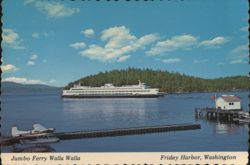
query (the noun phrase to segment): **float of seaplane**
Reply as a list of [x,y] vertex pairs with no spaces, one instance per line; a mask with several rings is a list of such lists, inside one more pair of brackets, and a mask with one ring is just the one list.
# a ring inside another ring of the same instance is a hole
[[55,143],[60,141],[60,139],[56,137],[52,134],[47,134],[49,135],[37,137],[36,139],[24,139],[20,140],[20,143],[23,144],[37,144],[35,145],[44,144]]

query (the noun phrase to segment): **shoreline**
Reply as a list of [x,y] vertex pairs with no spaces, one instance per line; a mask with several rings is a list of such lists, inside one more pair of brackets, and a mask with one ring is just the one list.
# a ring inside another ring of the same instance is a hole
[[247,89],[243,89],[239,90],[223,90],[219,91],[221,90],[215,91],[198,91],[184,92],[162,92],[165,94],[185,94],[200,93],[217,93],[221,92],[219,93],[226,92],[246,92],[249,90]]
[[[223,90],[219,91],[221,90],[215,91],[199,91],[183,92],[159,92],[162,93],[163,95],[174,94],[184,94],[201,93],[215,93],[232,92],[246,92],[250,90],[247,89],[243,89],[239,90]],[[13,91],[9,92],[3,91],[2,90],[1,95],[16,94],[45,94],[49,93],[50,94],[57,93],[61,94],[62,92],[62,90],[56,90],[52,91]]]

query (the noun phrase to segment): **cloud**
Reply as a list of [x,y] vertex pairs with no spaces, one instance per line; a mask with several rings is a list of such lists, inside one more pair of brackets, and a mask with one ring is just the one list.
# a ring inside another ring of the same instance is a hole
[[127,59],[131,57],[130,55],[125,55],[127,56],[123,56],[119,57],[117,61],[119,62],[123,62],[127,60]]
[[122,42],[123,39],[125,39],[125,42],[131,41],[136,39],[136,37],[134,35],[130,34],[130,30],[127,27],[123,26],[116,27],[118,26],[114,27],[113,27],[103,30],[102,33],[101,40],[106,41],[104,40],[108,40],[110,39],[112,41]]
[[32,35],[33,38],[39,38],[40,36],[40,34],[36,32],[33,32]]
[[218,36],[220,37],[216,37],[210,40],[206,40],[201,42],[198,46],[198,47],[202,46],[211,48],[212,47],[218,47],[223,44],[227,43],[229,40],[229,39],[224,37]]
[[229,39],[222,37],[216,37],[210,40],[201,41],[197,40],[200,38],[191,35],[189,34],[183,34],[185,35],[180,35],[174,36],[170,38],[163,41],[158,41],[150,50],[146,52],[147,55],[152,56],[170,52],[178,50],[189,50],[193,48],[201,47],[212,48],[217,48],[221,45],[226,43],[230,40]]
[[192,62],[194,62],[194,64],[205,63],[209,61],[207,59],[203,59],[199,60],[196,59]]
[[38,57],[38,55],[36,54],[32,54],[34,55],[31,55],[27,63],[27,65],[31,65],[29,66],[34,65],[35,65],[35,61]]
[[27,62],[27,65],[35,65],[35,62],[30,60]]
[[2,43],[8,47],[15,49],[24,49],[23,45],[22,47],[21,45],[21,41],[18,33],[17,33],[12,29],[3,29],[2,37],[3,39]]
[[[157,33],[153,33],[144,35],[139,37],[131,33],[129,28],[125,26],[115,26],[102,30],[100,38],[102,44],[91,44],[83,50],[79,52],[79,54],[90,59],[94,60],[98,60],[102,62],[123,62],[129,59],[133,53],[139,50],[144,50],[149,45],[155,44],[148,50],[144,52],[150,56],[161,55],[159,54],[167,53],[179,50],[190,50],[194,48],[202,47],[206,47],[210,48],[214,47],[218,47],[219,45],[227,43],[230,39],[223,37],[219,36],[214,38],[210,40],[199,41],[199,37],[188,34],[176,35],[161,41],[159,41],[160,38]],[[74,49],[81,48],[78,44],[74,43],[75,45],[71,44],[70,46],[76,48]],[[85,29],[87,30],[80,32],[84,34],[88,30],[92,31],[89,29]],[[196,61],[195,63],[203,62],[201,61]]]
[[40,33],[36,32],[34,32],[30,35],[34,38],[37,39],[41,37],[48,37],[49,36],[48,32],[44,32]]
[[111,60],[117,57],[117,56],[121,56],[121,53],[117,54],[119,52],[115,52],[115,51],[110,49],[106,49],[100,46],[96,45],[90,45],[86,50],[79,52],[82,56],[85,56],[89,58],[94,60],[98,60],[103,62]]
[[57,81],[53,79],[48,82],[52,84],[56,82]]
[[85,46],[87,45],[83,42],[77,42],[75,43],[69,45],[69,46],[75,49],[79,49],[87,47]]
[[49,35],[49,33],[47,32],[43,32],[43,36],[48,37]]
[[248,61],[241,59],[233,59],[235,60],[231,60],[230,63],[231,64],[238,64],[247,63]]
[[163,62],[169,64],[177,63],[181,61],[181,59],[177,58],[170,58],[168,59],[164,59]]
[[248,62],[248,56],[246,55],[247,56],[244,55],[241,55],[237,56],[231,57],[231,59],[229,63],[232,64],[245,64],[243,63],[247,64]]
[[6,64],[8,65],[3,65],[2,64],[1,69],[3,72],[10,71],[16,71],[20,69],[18,68],[14,65],[10,64]]
[[80,9],[76,8],[72,8],[64,5],[62,3],[50,1],[30,0],[24,0],[25,4],[29,4],[33,5],[40,11],[47,14],[50,17],[56,18],[60,18],[73,15],[80,12]]
[[30,57],[30,60],[36,60],[38,57],[38,55],[34,54]]
[[248,26],[244,26],[246,27],[242,27],[241,26],[240,31],[244,32],[248,32]]
[[83,31],[80,31],[82,32],[80,33],[85,35],[85,37],[89,37],[89,38],[94,36],[95,33],[93,29],[87,29]]
[[139,38],[134,35],[131,34],[129,29],[127,27],[123,26],[119,26],[119,27],[116,26],[103,30],[100,38],[105,44],[104,46],[100,46],[95,44],[89,45],[88,48],[80,52],[79,53],[83,56],[87,57],[94,60],[98,60],[102,62],[123,62],[130,58],[130,54],[140,49],[142,49],[147,45],[156,41],[159,37],[155,34],[148,34],[143,36]]
[[141,45],[145,45],[150,44],[154,42],[159,39],[158,35],[155,33],[156,34],[151,34],[145,35],[142,37],[138,39],[138,43]]
[[248,44],[242,44],[244,45],[239,45],[235,48],[230,51],[230,64],[237,64],[248,63],[248,57],[249,51]]
[[224,62],[218,62],[217,65],[220,66],[226,65],[226,63]]
[[9,77],[7,78],[3,78],[2,81],[5,82],[12,82],[24,84],[48,84],[40,80],[33,80],[25,78],[19,77]]
[[247,44],[243,44],[245,45],[240,45],[233,49],[230,53],[233,54],[238,54],[247,53],[247,52],[249,49]]
[[181,49],[189,49],[193,47],[193,46],[197,44],[197,42],[198,38],[188,34],[183,34],[185,35],[180,35],[171,37],[170,39],[165,39],[167,40],[157,42],[155,46],[150,49],[150,50],[145,53],[148,55],[157,55],[161,54],[165,52],[169,52]]

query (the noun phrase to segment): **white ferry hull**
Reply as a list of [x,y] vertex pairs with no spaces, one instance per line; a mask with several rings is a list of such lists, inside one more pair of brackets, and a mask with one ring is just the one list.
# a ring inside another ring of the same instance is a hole
[[162,97],[165,95],[161,93],[162,94],[158,94],[144,95],[62,95],[63,98],[155,98]]

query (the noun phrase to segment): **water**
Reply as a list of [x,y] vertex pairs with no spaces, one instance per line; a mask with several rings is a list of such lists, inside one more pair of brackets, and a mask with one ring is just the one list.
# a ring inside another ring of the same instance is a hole
[[[214,102],[209,98],[215,93],[169,94],[162,98],[140,98],[136,99],[132,98],[102,99],[62,99],[59,93],[42,93],[30,94],[26,93],[18,94],[3,94],[1,99],[2,103],[2,109],[1,113],[2,119],[2,126],[1,131],[3,135],[9,135],[11,126],[16,125],[23,130],[28,130],[32,129],[32,124],[39,123],[47,127],[55,127],[57,132],[61,132],[87,130],[96,130],[145,126],[187,123],[197,123],[201,124],[201,129],[195,130],[182,131],[136,135],[85,139],[69,140],[49,145],[57,152],[114,152],[118,151],[123,152],[131,151],[152,152],[157,151],[161,152],[180,151],[248,151],[248,125],[226,124],[195,119],[194,108],[199,107],[214,106]],[[239,96],[242,100],[243,110],[248,111],[248,92],[223,92],[216,95],[225,94],[233,94]],[[12,146],[2,147],[2,152],[11,152]]]

